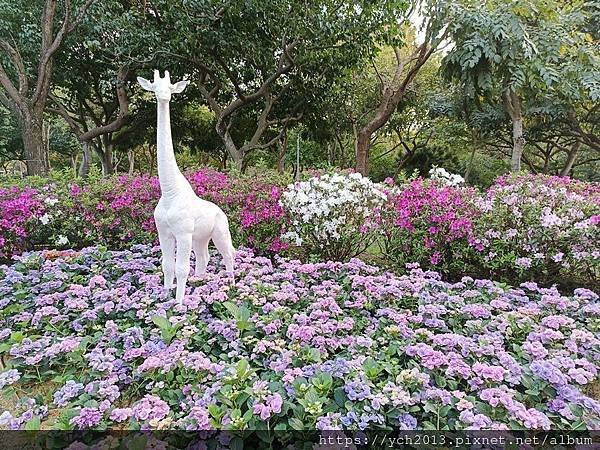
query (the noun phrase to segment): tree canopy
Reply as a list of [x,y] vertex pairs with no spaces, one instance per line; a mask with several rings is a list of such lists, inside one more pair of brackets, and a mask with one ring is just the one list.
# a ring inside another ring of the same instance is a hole
[[435,164],[445,166],[480,184],[509,169],[596,178],[600,147],[598,134],[600,93],[598,26],[600,1],[521,0],[467,0],[303,1],[299,0],[205,1],[159,0],[37,0],[24,5],[13,0],[1,0],[0,5],[0,89],[1,161],[24,161],[30,174],[44,174],[51,167],[73,167],[82,177],[96,163],[106,175],[116,171],[153,170],[155,99],[135,86],[135,76],[147,76],[152,69],[169,70],[174,81],[189,79],[190,87],[172,101],[172,124],[178,152],[199,163],[243,170],[261,160],[280,170],[298,170],[291,150],[295,136],[302,135],[303,166],[352,168],[380,179],[416,169],[424,173]]

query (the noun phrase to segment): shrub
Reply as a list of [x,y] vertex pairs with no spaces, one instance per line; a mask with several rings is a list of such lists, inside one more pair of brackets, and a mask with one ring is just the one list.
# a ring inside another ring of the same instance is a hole
[[501,176],[479,202],[480,216],[475,227],[476,241],[474,245],[478,252],[480,263],[491,275],[513,283],[525,280],[535,280],[545,283],[575,280],[588,284],[600,276],[600,252],[597,247],[600,240],[600,188],[597,184],[580,182],[569,178],[538,175]]
[[231,230],[235,245],[244,245],[262,252],[279,252],[288,247],[280,240],[284,219],[284,212],[279,203],[281,192],[281,186],[285,184],[285,178],[267,173],[262,175],[253,174],[231,177],[211,169],[202,169],[192,174],[189,178],[198,195],[219,205],[230,218]]
[[386,199],[385,193],[375,184],[358,173],[351,173],[347,175],[335,173],[316,176],[308,180],[288,186],[281,196],[281,204],[288,217],[287,231],[282,238],[299,248],[305,257],[312,255],[329,260],[344,261],[365,251],[374,241],[377,235],[375,231],[376,225],[374,218]]
[[40,200],[36,190],[29,188],[21,189],[16,186],[5,188],[0,188],[0,258],[6,258],[21,252],[27,248],[28,231],[37,225],[37,218],[43,216],[44,206]]
[[[410,179],[395,187],[389,178],[384,185],[376,184],[356,173],[313,174],[308,180],[282,188],[288,180],[265,172],[235,177],[206,168],[186,174],[199,196],[219,205],[229,217],[234,244],[248,246],[263,254],[287,252],[292,249],[301,256],[343,261],[364,252],[377,242],[381,250],[381,262],[403,272],[407,263],[415,262],[454,278],[467,274],[493,278],[511,283],[533,279],[544,284],[596,286],[600,277],[599,258],[600,188],[598,184],[540,175],[515,175],[501,177],[483,194],[472,188],[454,184],[459,179],[437,169],[432,179]],[[42,248],[80,248],[91,245],[102,245],[117,249],[140,243],[155,243],[157,239],[152,211],[160,195],[158,180],[150,176],[117,176],[106,178],[93,177],[83,184],[58,173],[49,179],[29,178],[24,181],[31,185],[0,187],[0,258],[8,258],[27,249]]]
[[418,178],[402,186],[391,186],[388,192],[388,200],[381,214],[381,234],[380,247],[385,260],[402,270],[406,264],[416,262],[425,267],[430,267],[449,275],[463,274],[470,262],[465,258],[470,256],[469,244],[473,239],[473,225],[479,214],[474,203],[478,193],[472,188],[450,186],[434,179],[426,180]]
[[[40,248],[79,248],[91,245],[102,245],[117,249],[140,243],[157,242],[153,211],[160,196],[160,186],[156,177],[145,175],[130,176],[126,175],[75,181],[61,174],[49,179],[34,178],[25,180],[35,187],[15,186],[0,189],[0,257],[8,258],[27,249]],[[276,183],[285,184],[281,178],[257,175],[232,179],[225,174],[206,168],[186,175],[199,196],[219,205],[228,216],[235,245],[243,244],[254,248],[258,251],[281,251],[287,247],[280,240],[283,222],[283,211],[279,203],[280,189]]]

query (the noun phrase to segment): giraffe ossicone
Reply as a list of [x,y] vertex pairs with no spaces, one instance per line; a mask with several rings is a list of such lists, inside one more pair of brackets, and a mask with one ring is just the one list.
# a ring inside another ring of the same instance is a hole
[[189,81],[181,81],[171,85],[169,73],[165,70],[165,76],[161,78],[158,70],[154,70],[154,82],[140,77],[136,79],[144,89],[155,93],[157,101],[157,164],[161,196],[154,213],[162,256],[162,266],[165,288],[171,289],[176,279],[176,300],[180,305],[183,301],[190,270],[190,257],[193,250],[196,260],[195,275],[200,276],[205,272],[209,259],[208,244],[211,239],[222,257],[228,274],[233,277],[233,270],[235,251],[232,243],[227,216],[218,206],[197,196],[190,184],[179,169],[175,158],[171,134],[169,104],[172,94],[183,92]]

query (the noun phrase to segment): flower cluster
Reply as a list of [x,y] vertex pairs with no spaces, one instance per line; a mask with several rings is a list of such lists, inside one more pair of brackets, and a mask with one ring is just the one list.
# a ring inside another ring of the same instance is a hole
[[434,181],[418,178],[405,185],[391,188],[388,194],[389,199],[381,215],[382,221],[380,246],[387,260],[397,267],[402,267],[407,263],[417,262],[425,267],[430,266],[449,274],[464,274],[464,251],[475,238],[473,229],[479,213],[475,203],[477,191],[472,188],[451,186]]
[[596,243],[600,240],[600,188],[597,184],[580,182],[563,177],[552,177],[541,175],[502,176],[483,194],[472,188],[442,184],[434,180],[416,179],[404,185],[392,187],[388,193],[389,200],[382,211],[381,245],[386,261],[399,269],[409,262],[417,262],[426,267],[431,267],[453,277],[467,274],[490,277],[496,280],[509,282],[533,280],[549,285],[557,282],[567,286],[580,285],[593,286],[600,275],[600,252]]
[[[4,336],[0,352],[9,365],[0,376],[11,395],[24,396],[21,404],[0,415],[0,422],[19,429],[52,413],[54,427],[65,429],[120,427],[140,429],[230,430],[234,437],[239,430],[369,429],[401,426],[405,429],[437,429],[441,423],[451,429],[548,429],[599,428],[600,402],[588,395],[589,387],[598,379],[600,339],[600,299],[594,292],[581,288],[568,295],[529,282],[514,288],[465,277],[456,283],[443,282],[439,274],[414,267],[401,277],[360,261],[304,263],[284,258],[272,260],[242,248],[237,255],[235,288],[222,276],[220,263],[215,255],[204,279],[191,282],[182,306],[176,306],[172,294],[162,289],[158,248],[138,245],[121,252],[89,247],[78,252],[31,252],[19,257],[14,265],[0,267],[0,318],[13,333]],[[32,403],[26,393],[41,381],[57,387],[41,394],[40,402]]]
[[597,184],[578,182],[569,178],[527,175],[501,177],[478,202],[481,216],[476,225],[477,241],[474,246],[478,250],[482,266],[487,267],[492,274],[510,279],[533,279],[545,282],[555,282],[557,278],[596,279],[600,274],[600,252],[598,245],[600,238],[600,188]]
[[7,188],[0,188],[0,258],[5,258],[21,251],[24,249],[30,225],[35,222],[35,218],[43,216],[44,207],[43,203],[39,201],[36,190],[29,188],[20,189],[14,186]]
[[447,171],[446,169],[438,167],[434,167],[429,170],[429,174],[430,178],[442,184],[449,186],[455,186],[466,183],[463,177],[457,174],[453,174]]
[[334,173],[315,176],[306,181],[287,186],[281,197],[281,203],[288,217],[289,222],[287,232],[283,235],[284,239],[301,248],[305,254],[316,254],[326,259],[344,260],[357,255],[370,245],[375,234],[373,233],[374,217],[387,198],[384,192],[367,178],[358,173],[342,174]]

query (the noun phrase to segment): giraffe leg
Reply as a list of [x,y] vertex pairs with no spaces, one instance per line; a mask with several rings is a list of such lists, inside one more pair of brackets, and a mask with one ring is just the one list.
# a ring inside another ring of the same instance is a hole
[[182,234],[177,237],[176,244],[177,245],[175,273],[176,273],[177,284],[176,299],[177,303],[182,304],[185,293],[186,285],[190,269],[190,259],[192,248],[192,233],[187,234]]
[[209,258],[208,246],[209,240],[205,239],[206,240],[193,240],[193,249],[195,256],[196,260],[195,267],[195,276],[198,277],[205,273],[208,264]]
[[164,285],[165,289],[170,289],[174,286],[175,268],[175,238],[171,233],[164,229],[158,228],[158,233],[162,256],[162,268],[164,280]]
[[228,222],[226,216],[223,215],[218,218],[213,232],[212,239],[223,259],[224,265],[225,263],[227,273],[234,277],[234,264],[235,250],[232,243]]

